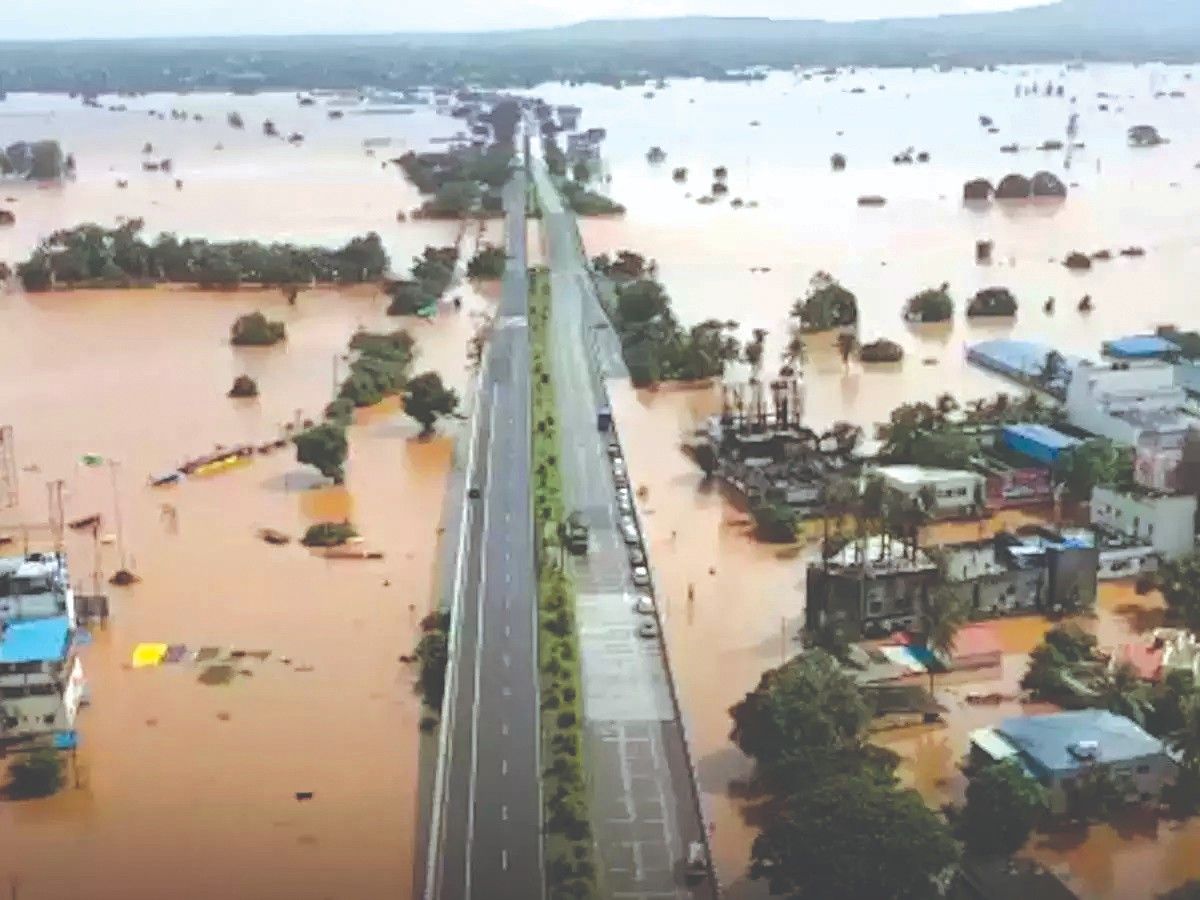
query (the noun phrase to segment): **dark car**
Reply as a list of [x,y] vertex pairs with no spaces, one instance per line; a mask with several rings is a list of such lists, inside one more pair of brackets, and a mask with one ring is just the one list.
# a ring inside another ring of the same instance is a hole
[[468,489],[468,497],[471,499],[479,499],[481,495],[480,488],[473,486]]

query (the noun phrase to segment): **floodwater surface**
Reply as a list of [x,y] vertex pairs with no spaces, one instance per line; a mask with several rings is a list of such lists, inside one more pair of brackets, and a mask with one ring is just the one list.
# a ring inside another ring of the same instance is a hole
[[[408,897],[412,887],[420,709],[412,669],[397,658],[410,652],[434,597],[435,553],[456,421],[425,441],[393,400],[356,416],[345,487],[321,487],[314,471],[296,463],[291,446],[226,472],[155,490],[146,479],[215,448],[285,437],[287,424],[318,416],[346,368],[346,344],[356,330],[408,328],[419,342],[415,372],[434,369],[460,391],[468,381],[466,345],[489,301],[464,284],[464,311],[442,310],[432,322],[386,317],[387,298],[371,287],[305,290],[291,308],[277,290],[206,293],[179,289],[30,295],[0,292],[0,330],[8,346],[0,362],[0,423],[14,426],[21,506],[0,512],[0,530],[35,548],[49,547],[47,482],[62,480],[67,520],[101,513],[103,544],[80,532],[66,533],[73,581],[90,593],[94,559],[107,578],[125,557],[143,581],[132,588],[109,588],[113,617],[82,652],[92,702],[79,713],[78,782],[47,801],[0,802],[0,884],[16,883],[21,900],[84,900],[235,897],[274,898]],[[182,123],[79,108],[64,98],[11,97],[0,109],[4,138],[57,136],[79,159],[80,179],[52,189],[3,183],[0,196],[16,196],[17,228],[0,231],[0,259],[18,260],[43,232],[85,220],[144,215],[150,228],[210,236],[339,243],[371,229],[381,232],[398,269],[426,243],[449,244],[458,232],[454,223],[396,223],[395,212],[417,202],[396,171],[363,154],[364,123],[336,122],[276,97],[149,97],[124,102],[158,109],[203,108],[212,120]],[[328,560],[297,545],[269,546],[256,531],[273,527],[297,539],[312,522],[350,519],[380,561]],[[230,347],[229,329],[236,316],[258,309],[287,323],[288,342],[270,349]],[[427,113],[369,125],[417,147],[459,123]],[[185,662],[134,670],[128,661],[140,641],[187,644]],[[310,137],[300,148],[263,138],[254,117],[269,115]],[[139,171],[141,142],[174,159],[182,191],[166,176]],[[234,401],[224,395],[239,373],[257,379],[260,398]],[[224,109],[241,109],[248,130],[235,133],[224,124]],[[83,454],[98,454],[113,465],[80,466]],[[220,648],[212,660],[194,661],[200,648]],[[127,192],[113,186],[117,171],[131,178]]]
[[[584,107],[584,126],[609,126],[604,160],[611,194],[629,208],[625,218],[584,221],[582,230],[589,255],[630,248],[654,260],[684,326],[709,318],[769,329],[766,375],[773,373],[788,330],[788,311],[815,271],[828,270],[859,296],[861,341],[887,336],[906,348],[906,360],[893,366],[843,365],[828,334],[807,337],[805,418],[817,429],[843,419],[871,430],[901,401],[930,400],[946,390],[964,401],[1017,388],[965,364],[965,348],[973,341],[1006,336],[1045,341],[1066,352],[1096,358],[1101,341],[1171,322],[1188,329],[1199,326],[1191,285],[1200,274],[1198,91],[1187,68],[1098,66],[1079,71],[1046,66],[990,72],[860,71],[828,80],[776,73],[757,85],[677,82],[646,100],[639,91],[548,86],[539,91],[550,100]],[[804,617],[805,565],[817,555],[816,532],[795,548],[756,544],[747,517],[680,453],[666,452],[720,405],[716,388],[637,390],[616,383],[613,402],[635,485],[646,488],[647,536],[668,616],[666,636],[683,703],[720,876],[731,897],[766,897],[765,887],[745,877],[755,830],[738,788],[751,766],[730,742],[728,708],[798,647],[794,637]],[[1051,865],[1085,898],[1148,896],[1200,875],[1200,821],[1124,822],[1076,834],[1036,836],[1027,851]],[[1008,716],[1048,709],[1015,701],[977,708],[964,700],[969,691],[1015,693],[1028,657],[1050,623],[1030,617],[998,623],[1004,656],[1000,668],[937,682],[937,699],[948,707],[947,725],[886,733],[877,739],[903,755],[900,776],[932,805],[961,800],[965,781],[959,769],[971,730]],[[1161,623],[1162,598],[1137,596],[1129,583],[1102,584],[1096,618],[1083,621],[1111,651]],[[1073,186],[1067,200],[964,207],[960,194],[966,179],[1051,170]],[[900,316],[906,297],[948,281],[957,308],[952,324],[908,327]],[[1017,317],[988,323],[965,320],[965,299],[991,285],[1008,286],[1022,303]],[[1036,509],[1031,516],[1011,513],[984,524],[950,524],[929,528],[928,541],[965,540],[1051,513]],[[1145,247],[1145,257],[1098,262],[1088,273],[1072,273],[1060,264],[1068,252],[1132,247]],[[1142,123],[1156,125],[1172,143],[1149,150],[1127,147],[1125,129]],[[1046,139],[1064,140],[1071,112],[1078,112],[1080,150],[1067,154],[1032,149]],[[728,166],[730,193],[722,203],[698,205],[718,165]],[[1064,97],[1014,96],[1016,84],[1064,83]],[[911,147],[932,153],[929,164],[892,165],[891,157]],[[975,241],[995,241],[993,264],[975,264]],[[649,166],[644,153],[657,144],[669,154],[663,166]],[[883,209],[860,209],[857,196],[885,194]],[[831,172],[829,155],[847,154],[847,171]],[[978,124],[978,115],[990,115],[1001,131],[993,136]],[[1084,293],[1093,297],[1092,314],[1075,309]],[[671,180],[677,166],[689,168],[687,184]],[[999,152],[1010,141],[1022,146],[1017,155]],[[1184,99],[1154,96],[1178,88]],[[1048,297],[1057,298],[1053,314],[1042,309]],[[757,207],[731,208],[735,196]]]

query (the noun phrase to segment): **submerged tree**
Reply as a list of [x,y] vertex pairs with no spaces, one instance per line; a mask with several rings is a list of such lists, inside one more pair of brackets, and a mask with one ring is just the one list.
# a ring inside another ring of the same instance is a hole
[[791,313],[806,331],[819,331],[857,325],[858,314],[856,297],[828,273],[822,271],[815,274],[811,279],[808,293],[794,304]]
[[441,377],[437,372],[430,371],[414,377],[408,382],[403,397],[404,411],[422,425],[424,435],[432,432],[438,418],[454,413],[458,405],[458,395],[454,390],[444,386]]
[[1041,785],[1014,762],[1005,762],[982,765],[970,774],[966,794],[966,803],[960,823],[961,836],[970,852],[983,856],[1009,856],[1022,848],[1048,808],[1048,797]]
[[321,474],[334,480],[337,485],[344,481],[344,464],[348,451],[348,445],[344,426],[335,422],[326,422],[298,434],[293,440],[296,447],[298,462],[314,466]]

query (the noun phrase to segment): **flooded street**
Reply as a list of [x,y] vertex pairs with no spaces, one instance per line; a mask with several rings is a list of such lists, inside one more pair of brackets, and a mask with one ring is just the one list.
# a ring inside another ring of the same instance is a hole
[[[589,255],[629,248],[654,259],[684,326],[711,317],[769,329],[768,374],[787,334],[787,312],[815,271],[827,269],[858,295],[862,342],[885,336],[902,343],[908,355],[902,365],[844,368],[827,335],[807,338],[806,417],[815,429],[843,419],[867,429],[905,400],[929,400],[947,390],[963,401],[1016,388],[965,364],[965,346],[974,341],[1005,335],[1049,342],[1068,352],[1095,357],[1102,340],[1171,322],[1196,327],[1191,281],[1200,273],[1200,235],[1192,223],[1200,207],[1200,140],[1194,91],[1185,99],[1154,99],[1153,92],[1186,86],[1190,70],[1147,66],[1003,70],[996,73],[860,71],[829,83],[776,73],[757,85],[675,83],[652,99],[600,87],[545,88],[548,99],[583,106],[585,126],[611,126],[605,153],[613,197],[629,207],[626,218],[581,223]],[[681,453],[665,451],[720,405],[717,389],[633,390],[614,385],[615,409],[635,485],[649,489],[645,507],[652,556],[669,613],[667,635],[694,748],[719,873],[732,898],[766,897],[765,885],[745,878],[755,828],[747,822],[736,784],[750,773],[749,762],[729,743],[729,707],[755,686],[761,674],[799,647],[792,639],[803,620],[805,565],[818,554],[819,524],[799,548],[774,548],[754,542],[748,520]],[[878,740],[904,756],[899,775],[934,805],[961,799],[966,780],[958,770],[971,730],[1005,717],[1047,708],[1034,705],[969,706],[967,692],[1015,692],[1030,652],[1049,626],[1043,619],[1021,618],[998,623],[1004,657],[1000,669],[938,679],[937,698],[950,709],[947,726],[885,733]],[[1122,842],[1108,825],[1080,834],[1035,837],[1028,851],[1053,867],[1085,898],[1145,896],[1200,875],[1200,822],[1157,824],[1121,823]],[[963,181],[1044,169],[1078,185],[1066,200],[966,209],[960,200]],[[1102,584],[1096,618],[1082,623],[1112,650],[1161,622],[1161,598],[1135,596],[1131,582]],[[948,281],[957,308],[953,324],[906,327],[900,316],[907,296]],[[976,324],[964,319],[965,299],[991,284],[1011,287],[1022,305],[1016,320]],[[1071,273],[1060,264],[1067,252],[1145,246],[1146,257],[1099,262],[1086,274]],[[729,166],[730,196],[760,203],[757,209],[696,205],[717,165]],[[1062,138],[1071,111],[1081,112],[1080,139],[1088,144],[1065,169],[1063,154],[1031,149],[1045,139]],[[1145,122],[1157,125],[1174,143],[1146,151],[1126,147],[1125,128]],[[1066,98],[1013,97],[1016,82],[1066,82]],[[931,527],[925,539],[940,542],[980,537],[981,525],[968,523]],[[893,166],[890,157],[910,145],[933,154],[929,165]],[[995,264],[975,265],[974,243],[995,240]],[[890,198],[884,209],[860,209],[854,199],[871,192]],[[1026,517],[1010,513],[985,525],[985,532],[1018,524]],[[655,144],[669,153],[664,166],[649,166],[644,153]],[[830,173],[828,158],[835,151],[849,156],[847,172]],[[1074,306],[1083,293],[1092,294],[1096,311],[1084,316]],[[1002,132],[990,136],[975,120],[990,114]],[[673,184],[671,170],[688,166],[688,184]],[[998,153],[1010,141],[1028,148],[1015,155]],[[1048,296],[1058,298],[1053,316],[1041,309]],[[1099,102],[1097,91],[1121,96]]]
[[[215,447],[274,439],[287,421],[320,415],[354,330],[408,328],[419,342],[415,372],[436,369],[459,390],[467,381],[466,344],[487,301],[464,285],[464,312],[442,311],[433,322],[386,317],[386,298],[373,288],[304,291],[292,308],[277,291],[208,294],[176,289],[0,296],[0,331],[8,341],[0,363],[0,420],[14,427],[22,506],[0,512],[0,532],[47,547],[47,481],[63,479],[67,520],[101,513],[104,533],[115,532],[112,471],[78,465],[84,453],[114,461],[126,551],[142,584],[110,589],[113,618],[82,653],[92,701],[80,714],[79,787],[41,801],[0,802],[0,885],[17,879],[22,900],[240,896],[261,898],[408,897],[412,881],[420,709],[411,670],[396,659],[414,647],[420,619],[432,604],[435,550],[453,441],[444,435],[424,442],[394,400],[360,413],[352,429],[345,487],[313,489],[314,471],[296,464],[291,446],[228,472],[154,490],[146,479]],[[43,98],[62,131],[0,117],[0,127],[30,137],[57,136],[80,158],[80,180],[49,191],[5,183],[0,191],[17,197],[18,227],[0,232],[0,258],[18,260],[41,232],[92,217],[109,224],[117,214],[146,215],[149,230],[172,229],[182,234],[338,243],[373,228],[381,233],[398,269],[426,243],[452,243],[454,223],[396,224],[395,211],[415,204],[415,195],[394,170],[362,158],[361,139],[318,132],[304,147],[275,146],[255,132],[249,104],[277,114],[281,131],[292,126],[287,114],[319,116],[286,98],[183,97],[133,103],[243,109],[245,135],[216,123],[144,122],[116,127],[122,117]],[[297,545],[271,547],[255,537],[257,528],[272,527],[297,538],[314,521],[349,518],[383,561],[326,560]],[[186,188],[178,193],[162,174],[133,175],[129,192],[116,191],[106,167],[119,157],[136,166],[143,138],[173,154]],[[267,349],[234,349],[227,341],[235,317],[256,309],[287,323],[287,344]],[[128,663],[134,646],[146,641],[187,644],[188,662],[134,671]],[[94,550],[90,533],[67,532],[72,581],[90,593]],[[234,674],[229,684],[207,685],[192,652],[216,646]],[[261,397],[248,401],[225,397],[235,375],[255,377]],[[117,544],[99,547],[105,578],[119,566]],[[198,162],[218,137],[239,154]],[[438,123],[450,134],[455,124],[444,119],[407,134],[420,145]],[[234,650],[271,652],[267,659],[228,656]],[[102,124],[81,131],[78,117],[92,115]],[[13,96],[2,111],[34,102]]]

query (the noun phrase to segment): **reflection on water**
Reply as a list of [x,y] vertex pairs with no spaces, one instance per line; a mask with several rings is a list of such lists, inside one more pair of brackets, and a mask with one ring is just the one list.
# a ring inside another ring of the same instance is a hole
[[[385,317],[386,299],[373,288],[304,291],[293,308],[276,291],[209,294],[175,289],[28,296],[0,293],[0,421],[14,425],[21,480],[21,509],[0,511],[0,532],[25,522],[32,547],[46,544],[46,480],[64,479],[68,520],[102,512],[105,533],[115,529],[109,472],[76,465],[85,452],[115,460],[129,556],[144,582],[133,589],[113,589],[113,620],[83,652],[93,703],[81,712],[80,787],[37,802],[0,803],[0,885],[18,877],[21,900],[252,897],[260,898],[407,897],[411,888],[419,706],[399,655],[409,652],[432,597],[435,544],[452,444],[446,436],[423,442],[393,401],[359,414],[351,430],[347,485],[309,490],[315,479],[288,448],[227,473],[157,490],[145,478],[222,444],[273,439],[296,417],[317,416],[331,394],[336,358],[356,329],[408,327],[418,340],[417,370],[436,368],[457,388],[466,384],[466,344],[488,299],[464,288],[464,312],[444,311],[431,323]],[[23,137],[57,136],[80,159],[80,180],[53,190],[4,183],[0,195],[17,196],[18,226],[0,233],[0,259],[19,259],[42,232],[89,218],[110,222],[119,214],[144,215],[150,228],[221,237],[333,241],[376,228],[401,266],[427,242],[449,243],[453,224],[396,224],[395,211],[416,202],[397,174],[362,156],[361,138],[382,129],[415,146],[458,126],[429,114],[388,121],[324,123],[289,97],[223,98],[138,98],[133,105],[211,110],[206,123],[161,122],[81,109],[65,100],[13,96],[0,110],[0,122]],[[255,533],[266,526],[298,538],[313,521],[350,518],[383,561],[334,561],[298,546],[269,547]],[[231,348],[228,329],[237,315],[258,309],[288,324],[287,345],[265,350]],[[131,670],[129,653],[142,640],[223,648],[220,660]],[[175,161],[183,192],[161,177],[135,172],[143,140]],[[270,111],[282,131],[303,130],[310,139],[299,149],[263,139],[253,119]],[[67,533],[74,580],[88,583],[94,553],[89,538]],[[236,374],[254,376],[261,396],[251,403],[224,397]],[[216,113],[241,108],[248,131],[233,133]],[[226,659],[233,648],[271,651],[268,659]],[[40,117],[1,118],[27,106],[55,110]],[[116,547],[99,548],[105,574],[116,568]],[[127,193],[112,187],[116,171],[132,179]],[[296,791],[312,791],[313,800],[297,804]]]
[[[947,389],[963,400],[1013,388],[964,364],[966,343],[1005,334],[1055,342],[1063,351],[1094,356],[1101,340],[1170,321],[1194,328],[1190,284],[1200,273],[1200,255],[1191,222],[1200,207],[1200,129],[1195,96],[1168,102],[1152,94],[1183,82],[1186,69],[1099,67],[1059,75],[1057,68],[1031,69],[1027,79],[1066,81],[1066,99],[1013,98],[1017,73],[860,72],[825,85],[779,74],[758,85],[676,83],[650,100],[600,87],[546,87],[548,100],[583,105],[587,125],[612,125],[606,156],[614,195],[630,208],[625,219],[585,221],[583,231],[589,255],[629,248],[654,258],[684,324],[717,317],[771,330],[768,361],[780,351],[790,305],[818,268],[831,271],[859,295],[861,340],[887,336],[903,344],[908,354],[900,370],[844,370],[830,335],[809,338],[806,415],[818,427],[843,418],[869,428],[903,400],[930,399]],[[728,708],[796,646],[793,639],[804,615],[804,564],[816,554],[815,536],[791,554],[754,543],[744,516],[681,455],[663,452],[719,404],[715,389],[637,392],[615,385],[615,407],[636,484],[649,488],[647,530],[670,618],[666,633],[697,754],[704,805],[715,824],[714,857],[731,897],[762,897],[766,888],[744,878],[753,835],[735,785],[750,769],[728,740]],[[998,669],[937,680],[937,698],[950,709],[947,726],[890,732],[878,740],[904,756],[900,776],[934,805],[961,799],[965,781],[958,769],[971,730],[1007,716],[1049,709],[1013,701],[986,707],[966,704],[969,691],[1015,693],[1030,652],[1049,626],[1043,619],[1025,618],[998,622],[1004,656]],[[1084,897],[1139,897],[1200,875],[1200,822],[1158,824],[1156,841],[1144,826],[1098,827],[1066,844],[1060,837],[1035,839],[1029,852],[1070,873],[1071,883]],[[960,188],[968,178],[1047,169],[1078,185],[1065,203],[963,209]],[[1161,621],[1161,598],[1138,596],[1123,583],[1102,585],[1096,618],[1082,622],[1111,650]],[[952,325],[908,327],[899,311],[909,294],[948,280],[959,305]],[[989,284],[1009,285],[1024,303],[1014,322],[969,325],[963,317],[964,297]],[[1071,110],[1081,112],[1083,149],[1067,170],[1061,153],[999,154],[1000,143],[1036,144],[1062,134]],[[1104,262],[1080,276],[1059,264],[1071,249],[1114,249],[1134,243],[1148,248],[1145,259]],[[732,197],[759,201],[758,209],[696,205],[714,165],[729,166]],[[938,524],[926,537],[934,541],[973,539],[1031,518],[1010,512],[990,523]],[[1174,139],[1160,156],[1125,147],[1125,128],[1150,121]],[[894,168],[889,158],[909,144],[932,152],[933,164]],[[974,264],[975,240],[996,241],[994,265]],[[1098,112],[1096,92],[1121,93],[1123,112]],[[864,192],[886,194],[887,208],[862,210],[853,201]],[[648,167],[643,154],[655,143],[669,152],[666,167]],[[847,172],[832,174],[827,157],[837,150],[850,157]],[[889,85],[886,92],[851,95],[844,91],[857,83]],[[977,125],[978,114],[991,115],[1003,130],[993,137]],[[1074,310],[1081,294],[1090,292],[1097,308],[1087,317]],[[674,166],[690,167],[689,185],[672,183]],[[1054,316],[1041,311],[1048,295],[1059,300]]]

